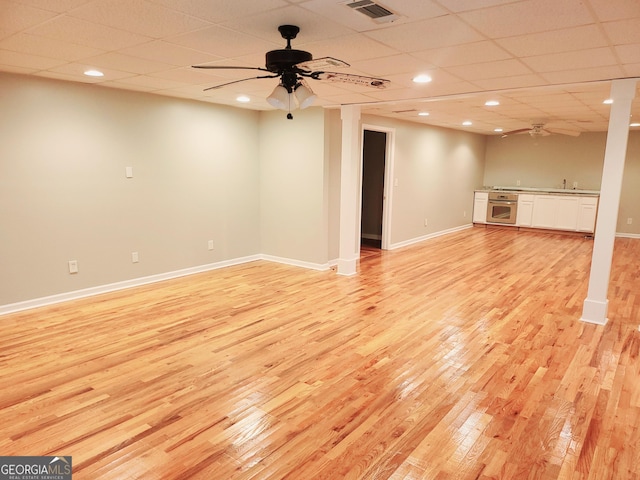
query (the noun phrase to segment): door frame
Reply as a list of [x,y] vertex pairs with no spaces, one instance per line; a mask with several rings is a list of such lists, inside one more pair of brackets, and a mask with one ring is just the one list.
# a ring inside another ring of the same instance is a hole
[[[391,233],[393,181],[395,141],[395,128],[384,127],[376,125],[362,123],[361,127],[360,166],[359,191],[359,203],[357,211],[358,238],[360,238],[361,232],[362,210],[363,176],[364,154],[364,131],[366,130],[386,133],[383,200],[382,229],[381,250],[389,250],[391,243]],[[360,242],[358,242],[358,256],[360,253]]]

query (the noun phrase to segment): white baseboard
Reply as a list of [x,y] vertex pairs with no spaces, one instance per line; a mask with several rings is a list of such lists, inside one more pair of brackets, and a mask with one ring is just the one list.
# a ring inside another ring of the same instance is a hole
[[467,224],[462,226],[456,227],[449,229],[431,233],[427,235],[408,240],[390,245],[389,250],[392,250],[404,247],[418,243],[434,238],[464,230],[473,227],[473,224]]
[[327,270],[336,265],[338,260],[331,261],[325,264],[318,264],[268,255],[257,254],[199,266],[119,282],[68,292],[0,306],[0,315],[8,314],[30,309],[106,293],[163,281],[180,277],[246,263],[262,260],[321,271]]
[[361,238],[363,238],[369,240],[381,240],[382,238],[382,236],[381,235],[373,234],[361,233]]
[[0,305],[0,315],[2,315],[63,302],[111,292],[162,281],[189,275],[218,269],[230,266],[256,261],[262,259],[262,255],[254,255],[184,269],[108,284],[34,299],[5,305]]
[[308,262],[301,261],[293,259],[268,255],[259,255],[260,259],[272,262],[277,263],[300,267],[308,269],[321,271],[325,271],[330,269],[333,263],[329,262],[324,264],[319,264]]
[[640,239],[640,234],[622,233],[616,233],[616,237],[621,238],[625,238]]

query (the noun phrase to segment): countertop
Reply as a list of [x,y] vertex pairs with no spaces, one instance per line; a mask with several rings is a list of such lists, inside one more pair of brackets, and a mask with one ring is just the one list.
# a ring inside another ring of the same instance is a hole
[[501,191],[517,193],[546,194],[577,195],[590,196],[599,196],[600,192],[599,190],[571,189],[555,188],[533,187],[507,186],[494,186],[492,187],[484,187],[475,191],[484,192],[492,192]]

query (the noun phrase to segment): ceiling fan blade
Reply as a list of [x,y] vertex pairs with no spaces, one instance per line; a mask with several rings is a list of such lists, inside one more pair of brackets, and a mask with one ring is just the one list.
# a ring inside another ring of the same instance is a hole
[[219,88],[233,84],[242,82],[250,80],[268,78],[275,78],[279,76],[276,74],[274,75],[269,75],[253,77],[246,78],[225,83],[206,88],[202,91],[206,91]]
[[552,133],[566,135],[573,136],[575,137],[580,136],[581,132],[576,130],[572,130],[559,128],[547,128],[548,131]]
[[507,136],[518,134],[527,133],[531,131],[533,129],[529,128],[523,128],[525,129],[520,129],[507,132],[505,132],[501,135],[503,138]]
[[331,57],[324,57],[315,59],[299,63],[295,65],[298,68],[309,71],[318,71],[323,70],[327,68],[334,68],[349,67],[349,64],[341,60]]
[[390,81],[385,79],[351,74],[331,72],[313,72],[310,77],[317,80],[325,80],[329,81],[353,84],[384,89]]
[[266,69],[261,67],[256,67],[234,66],[230,66],[208,65],[193,65],[192,68],[205,69],[236,69],[253,70],[266,71],[270,71]]

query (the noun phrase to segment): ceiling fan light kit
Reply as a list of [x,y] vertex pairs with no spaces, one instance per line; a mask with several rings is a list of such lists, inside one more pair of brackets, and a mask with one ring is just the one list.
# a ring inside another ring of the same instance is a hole
[[300,30],[299,26],[289,25],[281,25],[278,29],[281,35],[287,42],[286,48],[269,51],[265,56],[265,67],[224,66],[210,65],[194,65],[193,68],[208,69],[235,69],[264,71],[270,74],[256,76],[233,81],[207,88],[204,91],[219,88],[232,84],[254,79],[273,78],[280,77],[280,82],[266,99],[271,106],[279,109],[288,110],[287,118],[292,120],[291,110],[296,108],[296,103],[301,110],[313,104],[317,97],[304,81],[305,78],[346,83],[377,88],[385,88],[389,81],[385,79],[351,74],[324,71],[325,66],[336,67],[349,67],[346,62],[330,57],[326,57],[314,60],[311,53],[291,48],[291,40],[295,39]]

